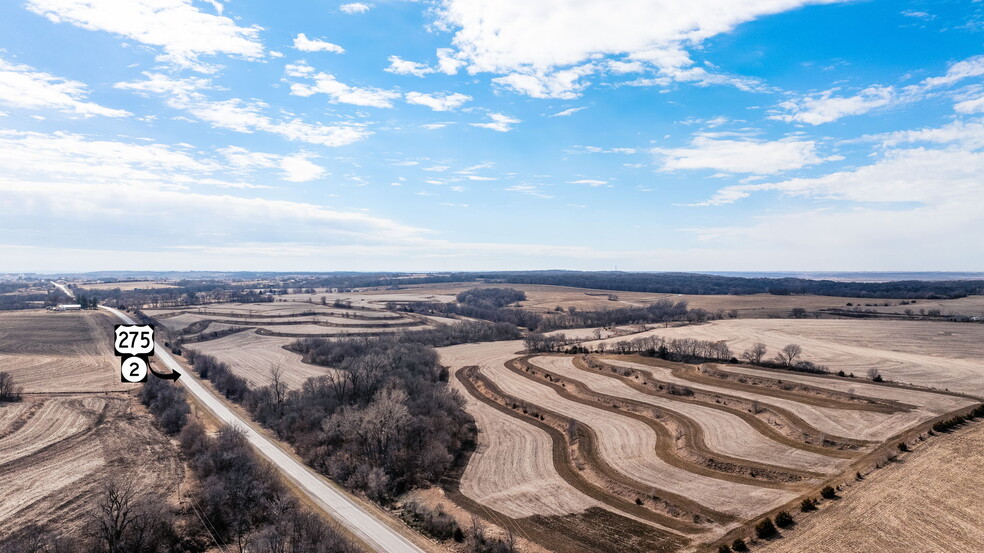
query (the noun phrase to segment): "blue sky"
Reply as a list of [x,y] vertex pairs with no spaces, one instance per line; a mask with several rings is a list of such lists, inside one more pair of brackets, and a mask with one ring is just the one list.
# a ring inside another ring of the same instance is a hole
[[0,254],[8,271],[151,270],[384,270],[587,269],[664,270],[984,270],[984,209],[984,2],[744,0],[641,1],[561,0],[314,2],[151,0],[14,0],[0,6]]

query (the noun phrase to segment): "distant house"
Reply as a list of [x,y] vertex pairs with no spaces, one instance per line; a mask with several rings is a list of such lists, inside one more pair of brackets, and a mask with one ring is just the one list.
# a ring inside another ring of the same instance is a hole
[[82,309],[82,306],[79,304],[60,304],[54,309],[57,311],[78,311]]

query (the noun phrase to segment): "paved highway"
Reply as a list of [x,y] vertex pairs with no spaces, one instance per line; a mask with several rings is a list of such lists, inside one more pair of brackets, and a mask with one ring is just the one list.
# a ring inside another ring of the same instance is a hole
[[[158,345],[154,356],[170,369],[181,373],[180,383],[203,404],[225,423],[243,429],[248,440],[260,454],[264,456],[297,485],[299,489],[372,550],[381,553],[425,553],[422,549],[379,519],[341,491],[318,475],[314,471],[290,456],[270,440],[255,430],[225,404],[225,400],[219,398],[194,377],[184,370],[163,346]],[[138,324],[133,319],[119,310],[100,306],[128,324]]]

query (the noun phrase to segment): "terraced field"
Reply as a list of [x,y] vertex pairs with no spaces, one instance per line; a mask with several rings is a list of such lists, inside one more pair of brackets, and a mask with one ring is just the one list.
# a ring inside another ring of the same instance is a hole
[[[573,523],[584,519],[586,513],[606,513],[607,529],[627,522],[662,536],[656,551],[695,550],[779,509],[795,510],[801,498],[813,495],[826,483],[850,479],[856,470],[880,464],[896,441],[924,428],[935,419],[976,406],[978,401],[961,396],[798,373],[779,372],[731,365],[697,367],[631,356],[599,355],[523,355],[519,341],[455,346],[439,349],[443,363],[451,369],[453,385],[461,392],[478,428],[478,444],[455,488],[459,505],[506,525],[535,525],[544,515]],[[542,526],[537,542],[552,551],[566,543],[564,534]],[[599,531],[614,540],[609,547],[621,551],[640,550],[629,534],[612,538],[613,532]]]
[[[841,370],[864,377],[869,369],[878,369],[886,379],[939,389],[977,394],[984,389],[984,363],[980,358],[980,344],[984,342],[984,325],[980,324],[895,320],[857,320],[740,319],[715,321],[706,324],[654,329],[634,336],[658,335],[668,339],[687,338],[715,341],[725,340],[733,351],[740,352],[757,342],[766,343],[771,357],[783,346],[792,343],[802,346],[804,359],[828,366],[834,372]],[[585,342],[588,347],[619,341],[615,339]]]

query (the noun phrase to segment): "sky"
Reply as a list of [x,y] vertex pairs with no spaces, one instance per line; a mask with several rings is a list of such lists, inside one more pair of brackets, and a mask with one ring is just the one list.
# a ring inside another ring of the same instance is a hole
[[559,269],[677,271],[984,271],[984,1],[637,0],[383,0],[366,2],[229,0],[9,0],[0,4],[0,271],[45,272],[107,270],[423,271]]

